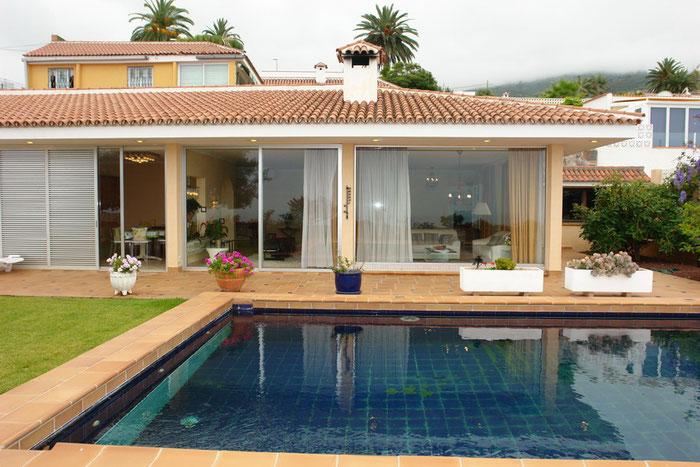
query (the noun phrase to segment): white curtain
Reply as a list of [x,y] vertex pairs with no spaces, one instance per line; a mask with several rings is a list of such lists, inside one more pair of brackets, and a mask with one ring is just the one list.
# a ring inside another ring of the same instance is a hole
[[303,215],[301,268],[325,268],[333,265],[332,237],[333,204],[335,186],[334,181],[337,170],[338,157],[336,149],[306,149],[304,157],[304,177],[303,186],[304,206]]
[[383,150],[358,149],[357,156],[357,257],[359,261],[378,262],[412,262],[411,221],[411,210],[408,163],[408,150],[401,148],[381,149]]

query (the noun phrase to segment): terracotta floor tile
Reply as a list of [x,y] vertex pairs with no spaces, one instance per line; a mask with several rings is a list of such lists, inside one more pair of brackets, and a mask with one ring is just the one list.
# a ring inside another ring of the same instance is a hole
[[507,459],[505,458],[462,458],[462,467],[521,467],[520,459],[514,458]]
[[522,466],[525,467],[586,467],[582,460],[554,459],[522,459]]
[[5,394],[0,395],[0,417],[4,414],[8,413],[16,409],[21,405],[28,402],[37,396],[31,395]]
[[174,449],[164,448],[158,457],[151,465],[153,467],[183,467],[206,466],[211,466],[216,458],[218,451],[197,450],[185,449]]
[[309,454],[287,453],[280,453],[275,467],[335,467],[336,465],[337,456],[328,454]]
[[0,423],[0,449],[10,446],[28,433],[39,426],[38,422],[25,423],[13,422],[9,422],[7,423]]
[[42,424],[69,406],[65,402],[43,403],[30,402],[23,405],[15,411],[11,412],[0,418],[0,423],[5,422],[30,422],[37,421]]
[[644,461],[620,460],[585,460],[586,467],[645,467],[646,465]]
[[460,467],[460,459],[456,457],[439,457],[417,456],[400,456],[400,467]]
[[221,451],[213,467],[245,466],[246,467],[274,467],[278,456],[276,453],[262,452],[249,452],[227,451]]
[[99,445],[64,443],[58,443],[49,451],[43,451],[47,454],[40,457],[31,462],[28,466],[35,467],[73,467],[84,466],[94,459],[104,447]]
[[95,458],[90,465],[94,467],[148,467],[160,452],[160,448],[129,446],[106,446]]
[[337,467],[398,467],[398,456],[376,456],[354,455],[340,455]]
[[11,449],[13,450],[0,450],[0,466],[7,467],[18,467],[26,465],[29,462],[43,454],[39,451],[19,450]]

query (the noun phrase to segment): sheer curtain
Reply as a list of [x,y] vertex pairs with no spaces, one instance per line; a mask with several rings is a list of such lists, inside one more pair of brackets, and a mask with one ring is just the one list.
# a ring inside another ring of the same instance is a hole
[[337,169],[338,158],[336,149],[306,149],[304,156],[304,174],[303,189],[304,203],[302,233],[301,268],[325,268],[333,265],[333,234],[334,230],[332,225],[334,205],[333,201],[336,187],[334,182]]
[[510,215],[512,250],[512,259],[518,263],[538,263],[538,212],[540,192],[539,187],[540,173],[540,160],[541,150],[521,149],[512,149],[508,151],[509,157],[508,167],[509,181]]
[[413,262],[411,235],[411,213],[408,159],[408,151],[403,148],[381,149],[383,150],[358,149],[357,154],[357,250],[358,261],[379,262]]

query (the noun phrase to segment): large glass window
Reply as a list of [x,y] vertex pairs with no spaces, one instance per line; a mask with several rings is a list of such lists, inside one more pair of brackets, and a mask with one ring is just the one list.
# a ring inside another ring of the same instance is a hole
[[120,148],[99,148],[98,153],[98,172],[99,208],[99,252],[100,266],[104,267],[108,266],[106,259],[116,253],[122,255],[121,214],[121,179],[120,158],[121,152]]
[[356,177],[357,261],[382,262],[471,262],[478,256],[485,261],[492,261],[500,257],[511,258],[520,263],[542,263],[544,255],[544,151],[527,149],[497,150],[468,150],[403,148],[362,148],[357,151]]
[[180,75],[179,81],[181,86],[200,86],[204,85],[209,86],[224,85],[228,85],[228,64],[183,64],[179,65]]
[[595,189],[586,187],[565,187],[563,190],[563,221],[575,222],[580,220],[574,215],[574,204],[582,205],[590,208],[594,205],[595,195]]
[[333,265],[337,248],[337,176],[338,154],[336,149],[264,149],[263,156],[263,266],[287,268],[324,268]]
[[650,120],[653,127],[653,147],[666,147],[666,108],[651,108]]
[[[186,216],[187,234],[186,249],[186,264],[190,267],[205,266],[204,259],[221,251],[236,250],[248,257],[260,268],[258,252],[258,150],[253,148],[189,148],[186,153]],[[223,237],[217,236],[217,231],[223,232]]]
[[669,127],[669,147],[684,147],[686,142],[685,139],[686,124],[685,120],[686,108],[670,108]]
[[698,139],[700,136],[700,108],[689,108],[688,129],[688,143],[691,145],[698,146]]

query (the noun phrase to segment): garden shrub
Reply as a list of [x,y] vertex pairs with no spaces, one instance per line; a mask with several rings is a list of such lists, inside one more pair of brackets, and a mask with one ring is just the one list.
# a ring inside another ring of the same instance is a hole
[[505,258],[499,258],[495,260],[495,266],[497,270],[511,270],[515,269],[516,265],[516,263],[509,259]]

